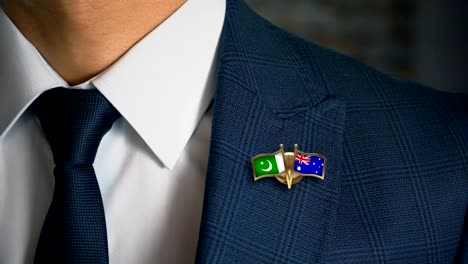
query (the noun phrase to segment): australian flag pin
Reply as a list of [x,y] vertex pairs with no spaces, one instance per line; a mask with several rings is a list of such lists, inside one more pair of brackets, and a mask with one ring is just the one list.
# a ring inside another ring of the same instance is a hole
[[268,177],[276,177],[277,180],[286,185],[291,189],[292,185],[298,183],[304,177],[315,177],[323,180],[325,178],[325,174],[327,162],[327,158],[321,154],[315,153],[307,153],[299,150],[297,144],[294,145],[294,152],[284,152],[284,147],[282,143],[279,150],[273,153],[267,153],[256,155],[251,160],[252,164],[254,180],[257,180]]

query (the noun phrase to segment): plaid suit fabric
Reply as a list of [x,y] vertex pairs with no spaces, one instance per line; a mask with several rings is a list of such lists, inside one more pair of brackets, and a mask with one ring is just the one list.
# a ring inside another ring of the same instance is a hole
[[[242,1],[230,0],[228,4],[220,48],[210,155],[197,259],[197,263],[450,263],[466,261],[466,226],[464,222],[468,199],[468,122],[467,97],[435,91],[412,82],[383,74],[350,58],[307,42],[279,29],[256,15]],[[325,179],[305,178],[290,190],[272,178],[253,181],[250,158],[256,154],[276,151],[282,142],[288,152],[296,142],[304,152],[317,152],[329,157]]]

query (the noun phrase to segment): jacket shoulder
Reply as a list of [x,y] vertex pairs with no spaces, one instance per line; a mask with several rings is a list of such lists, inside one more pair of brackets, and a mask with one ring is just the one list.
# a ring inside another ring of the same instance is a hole
[[304,73],[314,77],[314,80],[324,86],[328,91],[331,96],[341,98],[348,101],[393,102],[416,102],[442,106],[451,111],[457,112],[458,115],[468,118],[468,95],[461,93],[452,93],[438,90],[426,85],[389,73],[383,72],[356,59],[349,56],[307,40],[286,31],[274,25],[275,31],[278,35],[278,39],[282,46],[288,49],[293,55],[289,55],[298,61],[292,62],[302,66]]
[[334,97],[350,102],[354,101],[365,102],[411,102],[415,101],[445,105],[458,111],[466,111],[463,106],[467,101],[467,95],[442,92],[410,80],[379,71],[355,59],[341,53],[304,39],[273,24],[257,14],[247,6],[236,1],[236,5],[228,10],[221,55],[221,62],[225,65],[229,65],[230,70],[235,69],[243,79],[246,84],[246,88],[259,95],[261,99],[273,108],[279,105],[285,108],[295,108],[318,104],[327,97]]

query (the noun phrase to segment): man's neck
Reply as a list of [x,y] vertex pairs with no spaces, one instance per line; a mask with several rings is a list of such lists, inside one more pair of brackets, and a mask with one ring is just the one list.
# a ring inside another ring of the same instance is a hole
[[80,0],[76,1],[60,0],[8,0],[1,5],[5,12],[25,36],[39,51],[47,61],[61,77],[71,85],[78,84],[89,79],[103,71],[113,63],[138,41],[176,11],[186,0],[144,0],[124,1],[102,0]]

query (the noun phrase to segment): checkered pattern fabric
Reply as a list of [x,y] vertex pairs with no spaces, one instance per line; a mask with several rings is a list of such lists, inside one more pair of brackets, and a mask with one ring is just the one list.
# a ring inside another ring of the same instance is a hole
[[120,116],[116,109],[111,105],[98,90],[86,90],[55,88],[44,93],[35,102],[32,107],[38,118],[51,148],[56,166],[54,170],[55,184],[53,199],[41,231],[34,262],[38,264],[63,263],[108,263],[107,235],[104,211],[101,194],[94,170],[92,165],[102,136],[110,129],[114,121]]
[[[254,13],[240,0],[229,0],[219,52],[217,90],[215,97],[211,147],[197,259],[197,263],[461,263],[467,263],[466,219],[468,199],[468,100],[466,95],[439,92],[409,81],[384,74],[343,55],[307,42],[274,26]],[[282,142],[286,151],[292,151],[296,142],[302,151],[320,153],[328,158],[325,179],[305,178],[290,190],[272,177],[254,182],[250,160],[255,154],[276,152]]]

